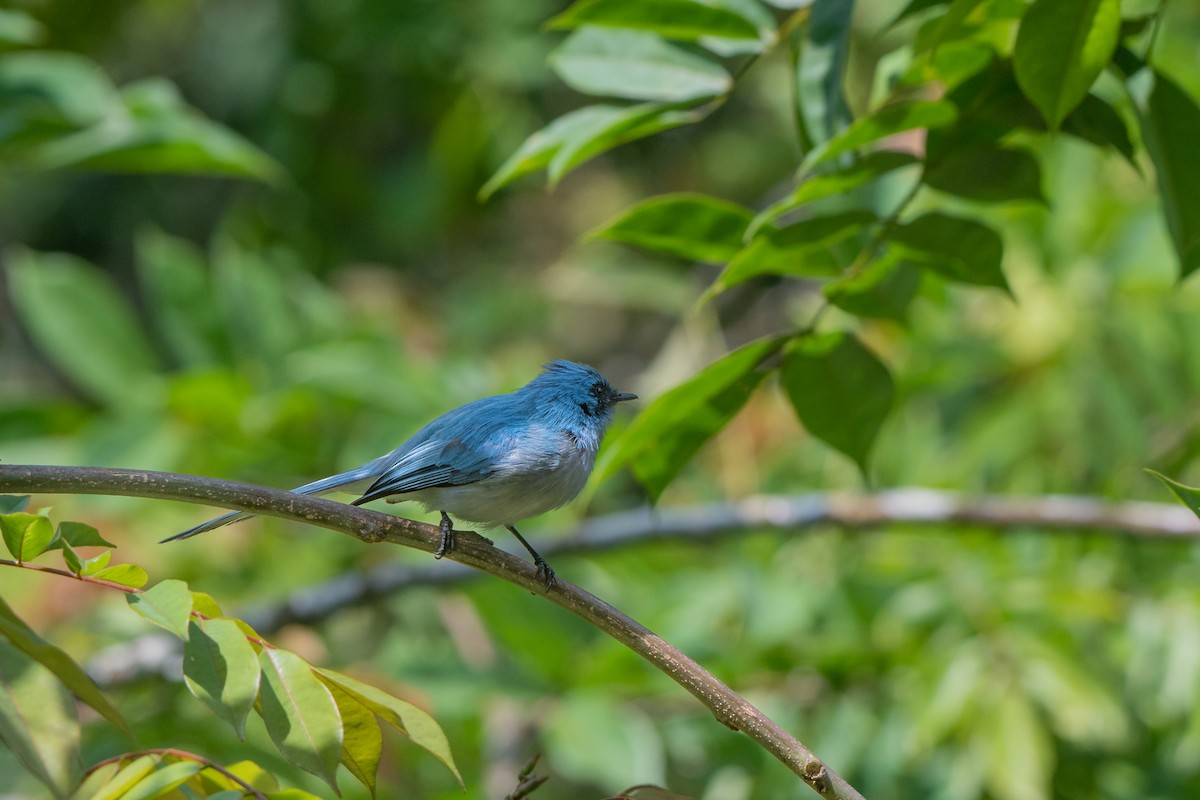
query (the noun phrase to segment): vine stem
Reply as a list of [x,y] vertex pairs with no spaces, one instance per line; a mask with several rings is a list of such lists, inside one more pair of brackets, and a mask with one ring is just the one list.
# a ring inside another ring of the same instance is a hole
[[[531,563],[493,547],[490,541],[473,532],[458,532],[456,549],[446,557],[488,573],[545,598],[589,622],[658,668],[699,700],[723,724],[750,737],[824,798],[831,800],[864,800],[859,792],[800,741],[678,649],[612,605],[561,579],[548,591]],[[433,553],[442,538],[436,526],[313,497],[236,482],[161,472],[89,467],[0,465],[0,492],[106,494],[176,500],[213,505],[304,522],[344,533],[369,543],[388,542]]]

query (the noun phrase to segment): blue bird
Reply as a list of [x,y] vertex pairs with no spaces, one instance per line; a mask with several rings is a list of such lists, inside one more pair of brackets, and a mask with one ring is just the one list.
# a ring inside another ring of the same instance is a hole
[[[634,394],[616,391],[593,367],[558,359],[546,365],[534,381],[511,393],[484,398],[461,406],[435,419],[391,452],[356,468],[291,490],[301,494],[319,494],[334,490],[363,493],[351,504],[360,505],[382,498],[390,503],[415,500],[440,513],[441,542],[434,556],[440,558],[454,549],[454,532],[449,515],[489,527],[506,526],[528,551],[548,589],[555,583],[554,571],[515,528],[517,522],[563,505],[577,496],[590,476],[602,437],[613,418],[615,403],[636,399]],[[184,539],[255,515],[232,511],[161,541]]]

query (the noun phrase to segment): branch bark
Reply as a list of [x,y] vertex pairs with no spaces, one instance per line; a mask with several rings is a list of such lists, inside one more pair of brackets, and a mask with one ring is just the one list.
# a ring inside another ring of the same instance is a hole
[[[469,532],[459,532],[456,549],[448,558],[488,573],[535,593],[578,615],[640,655],[694,695],[724,725],[747,734],[825,798],[832,800],[862,800],[862,795],[804,745],[735,692],[657,635],[604,601],[561,579],[548,591],[530,563],[493,547],[485,538]],[[441,539],[437,527],[336,502],[242,483],[168,473],[104,468],[0,465],[0,492],[108,494],[178,500],[218,506],[306,522],[350,535],[368,543],[389,542],[433,553]]]

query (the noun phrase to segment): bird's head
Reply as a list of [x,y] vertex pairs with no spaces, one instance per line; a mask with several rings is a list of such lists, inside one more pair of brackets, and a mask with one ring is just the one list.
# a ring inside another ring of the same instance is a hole
[[555,360],[546,365],[540,375],[532,381],[522,390],[532,395],[540,408],[570,418],[579,420],[583,425],[604,429],[611,422],[616,402],[637,399],[635,394],[616,391],[600,373],[590,366],[563,360]]

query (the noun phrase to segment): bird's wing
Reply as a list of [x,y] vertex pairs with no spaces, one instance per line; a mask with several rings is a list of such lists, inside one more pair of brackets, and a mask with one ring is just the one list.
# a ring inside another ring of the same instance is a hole
[[358,505],[388,496],[419,491],[424,489],[465,485],[482,480],[494,472],[515,441],[517,432],[508,420],[506,404],[498,403],[503,398],[487,398],[449,413],[423,429],[392,455],[393,462],[354,504]]

